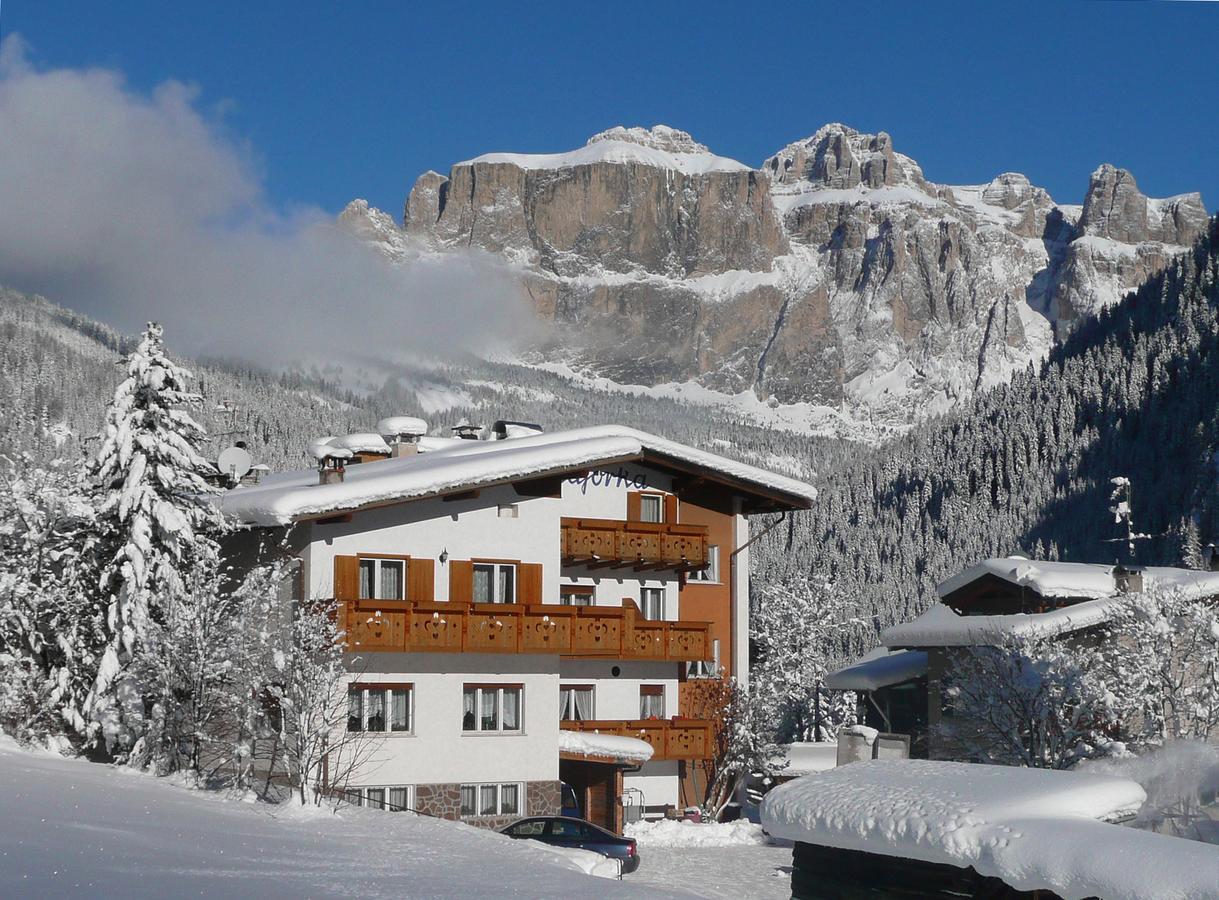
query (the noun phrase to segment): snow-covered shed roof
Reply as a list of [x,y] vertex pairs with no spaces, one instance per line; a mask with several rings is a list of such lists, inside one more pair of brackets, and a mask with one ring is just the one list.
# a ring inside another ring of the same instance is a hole
[[368,507],[578,471],[604,465],[640,461],[695,474],[762,499],[776,508],[808,508],[816,497],[816,490],[806,483],[624,426],[598,426],[497,441],[457,441],[437,445],[427,452],[350,467],[341,482],[320,485],[316,471],[311,469],[268,476],[257,485],[241,486],[214,498],[223,513],[242,523],[267,526],[349,512]]
[[[1110,565],[1052,561],[1032,560],[1021,557],[989,558],[941,582],[937,587],[938,595],[943,598],[983,576],[995,576],[1014,585],[1029,588],[1044,597],[1097,599],[1114,595],[1119,589],[1115,576],[1115,567]],[[1219,594],[1219,572],[1199,571],[1165,567],[1146,567],[1141,569],[1145,589],[1156,587],[1179,589],[1196,596]]]
[[1107,900],[1136,900],[1148,897],[1180,899],[1219,896],[1219,855],[1212,846],[1103,822],[1133,812],[1146,800],[1144,790],[1131,779],[1073,772],[920,760],[870,760],[799,778],[777,787],[766,796],[761,807],[762,824],[772,836],[824,846],[975,869],[980,875],[996,877],[1018,890],[1049,889],[1066,898],[1103,897]]
[[936,647],[996,645],[1013,638],[1045,638],[1078,631],[1107,621],[1120,606],[1125,595],[1120,595],[1087,601],[1041,613],[1023,614],[962,616],[946,605],[937,604],[912,621],[892,626],[881,633],[880,640],[886,647]]
[[646,762],[652,758],[654,751],[652,746],[644,740],[620,735],[560,730],[559,735],[559,752],[578,756],[608,758],[641,763]]
[[817,741],[815,742],[795,742],[779,746],[780,754],[776,761],[788,764],[777,773],[782,777],[801,776],[834,768],[837,764],[837,743],[833,741]]
[[928,659],[927,652],[914,650],[891,651],[885,647],[877,647],[850,665],[828,675],[825,681],[827,687],[840,690],[871,691],[912,680],[927,674]]

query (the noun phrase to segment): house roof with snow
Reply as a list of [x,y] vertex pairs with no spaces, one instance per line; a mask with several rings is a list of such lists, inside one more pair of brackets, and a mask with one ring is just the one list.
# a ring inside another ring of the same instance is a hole
[[826,686],[831,689],[861,691],[874,691],[882,688],[907,682],[925,676],[928,668],[927,652],[915,650],[892,651],[885,647],[878,647],[850,665],[828,675],[825,680]]
[[611,424],[493,441],[454,440],[419,444],[426,452],[348,467],[343,481],[320,485],[316,469],[270,475],[256,485],[246,485],[217,496],[215,501],[225,515],[245,525],[273,526],[336,515],[389,504],[586,471],[602,466],[632,462],[644,463],[701,481],[721,485],[748,498],[746,512],[809,508],[816,497],[816,490],[806,483],[630,428]]
[[[989,558],[941,582],[937,587],[937,594],[943,599],[948,599],[974,583],[986,578],[997,579],[1010,585],[1029,590],[1042,597],[1057,599],[1099,599],[1116,595],[1120,590],[1117,567],[1109,565],[1053,561],[1032,560],[1022,557]],[[1132,571],[1142,575],[1144,588],[1169,588],[1183,591],[1192,596],[1219,595],[1219,572],[1199,571],[1166,567],[1143,567]]]
[[762,824],[772,836],[816,845],[974,869],[981,875],[996,877],[1018,890],[1051,890],[1066,898],[1097,896],[1113,900],[1144,898],[1201,898],[1219,895],[1219,859],[1212,846],[1117,825],[1104,821],[1132,813],[1146,800],[1144,790],[1134,781],[1119,777],[1049,770],[921,760],[871,760],[835,768],[780,785],[767,795],[761,807]]
[[995,646],[1016,638],[1048,638],[1079,631],[1108,621],[1121,605],[1125,595],[1087,601],[1039,613],[1022,613],[1006,615],[961,615],[948,606],[937,604],[912,621],[892,626],[881,632],[880,641],[887,647],[913,648],[979,646]]

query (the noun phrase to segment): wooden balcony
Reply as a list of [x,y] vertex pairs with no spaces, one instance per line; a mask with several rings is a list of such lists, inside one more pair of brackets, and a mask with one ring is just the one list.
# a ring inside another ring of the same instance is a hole
[[565,730],[583,732],[594,732],[635,738],[646,741],[653,747],[654,754],[651,760],[697,760],[710,758],[714,754],[715,723],[709,720],[675,718],[669,719],[562,721],[560,727]]
[[563,656],[670,661],[696,661],[710,658],[709,623],[652,621],[645,619],[632,604],[621,607],[577,607],[554,604],[483,604],[373,600],[339,601],[339,614],[351,652],[441,652],[556,653]]
[[564,565],[580,565],[589,568],[632,568],[636,571],[664,570],[691,571],[708,566],[708,527],[702,525],[659,523],[598,519],[565,518],[561,518],[561,556]]

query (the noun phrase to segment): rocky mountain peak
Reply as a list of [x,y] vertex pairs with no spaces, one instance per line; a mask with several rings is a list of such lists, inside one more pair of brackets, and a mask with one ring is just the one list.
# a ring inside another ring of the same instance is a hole
[[348,203],[338,217],[339,226],[371,246],[391,260],[397,262],[405,261],[411,251],[410,241],[407,236],[390,215],[369,205],[365,199],[355,199]]
[[1130,171],[1105,163],[1092,173],[1079,224],[1081,230],[1088,235],[1128,243],[1154,241],[1187,246],[1200,234],[1207,221],[1207,213],[1199,193],[1185,194],[1161,200],[1148,199],[1140,190]]
[[862,185],[872,188],[902,185],[923,188],[925,183],[921,169],[911,158],[894,151],[891,137],[884,131],[868,135],[840,123],[831,123],[822,127],[811,137],[788,145],[766,161],[762,167],[776,183],[783,184],[809,183],[814,186],[835,189],[850,189]]
[[689,153],[707,154],[711,152],[707,146],[698,142],[688,133],[659,123],[651,128],[617,126],[598,133],[588,139],[585,146],[590,146],[603,141],[616,141],[630,143],[670,153]]

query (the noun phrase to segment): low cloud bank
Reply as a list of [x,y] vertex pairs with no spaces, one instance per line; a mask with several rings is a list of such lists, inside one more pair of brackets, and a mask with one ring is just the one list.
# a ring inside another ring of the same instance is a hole
[[0,285],[37,293],[130,332],[151,318],[163,322],[172,347],[188,353],[239,357],[270,365],[346,363],[359,358],[406,359],[416,352],[479,351],[511,341],[525,316],[522,298],[501,266],[488,256],[472,253],[438,257],[421,250],[396,267],[317,209],[277,210],[268,202],[251,152],[216,119],[200,108],[196,90],[172,80],[145,94],[126,84],[121,74],[111,70],[48,69],[35,66],[19,35],[0,42]]

